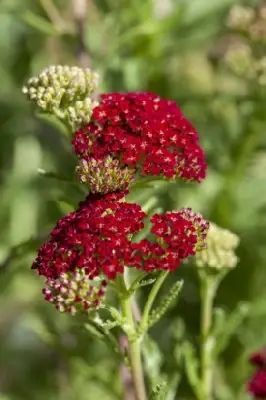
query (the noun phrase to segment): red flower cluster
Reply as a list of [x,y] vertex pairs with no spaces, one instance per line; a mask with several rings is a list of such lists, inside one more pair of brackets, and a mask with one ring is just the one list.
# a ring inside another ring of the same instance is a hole
[[125,265],[146,271],[165,270],[172,271],[179,266],[181,260],[195,253],[204,241],[209,224],[189,209],[184,209],[179,212],[169,212],[164,215],[155,214],[151,219],[153,226],[151,231],[155,238],[153,242],[146,239],[136,243],[131,240],[133,235],[141,230],[144,226],[143,221],[145,214],[138,205],[119,201],[124,197],[125,192],[117,192],[103,196],[90,195],[80,205],[77,211],[71,213],[59,220],[56,226],[52,231],[50,240],[39,249],[38,256],[32,267],[38,270],[39,274],[54,279],[58,279],[65,273],[82,270],[91,279],[102,274],[111,279],[115,279],[118,273],[123,273]]
[[175,102],[163,99],[153,93],[139,93],[118,93],[102,94],[99,106],[93,109],[92,121],[84,128],[76,132],[73,141],[74,152],[79,158],[87,161],[94,160],[102,161],[109,156],[120,162],[121,167],[130,167],[144,175],[163,176],[169,179],[181,178],[187,181],[195,180],[200,182],[206,175],[206,164],[203,151],[198,143],[198,135],[193,126],[185,118],[177,106]]
[[123,273],[125,262],[132,252],[130,238],[134,234],[143,228],[143,219],[145,215],[140,206],[119,201],[125,196],[125,192],[116,192],[105,196],[93,195],[89,195],[84,202],[80,203],[78,210],[67,215],[57,222],[56,227],[52,230],[50,240],[43,245],[39,250],[37,258],[33,264],[33,268],[38,270],[39,274],[50,278],[57,279],[64,273],[76,270],[80,268],[92,279],[102,273],[110,279],[114,279],[118,273]]
[[191,209],[183,209],[178,212],[168,212],[165,214],[155,214],[151,219],[152,225],[151,233],[156,237],[156,244],[145,239],[133,245],[135,250],[134,257],[138,263],[133,265],[137,267],[140,261],[142,269],[148,272],[156,270],[165,270],[174,271],[180,264],[183,259],[189,256],[195,255],[196,250],[204,247],[206,236],[209,225],[207,221],[203,220],[201,216],[192,212]]
[[266,399],[266,348],[265,348],[260,351],[253,354],[251,356],[249,360],[251,364],[252,364],[258,368],[257,370],[250,379],[248,383],[247,388],[248,392],[253,395],[255,399]]

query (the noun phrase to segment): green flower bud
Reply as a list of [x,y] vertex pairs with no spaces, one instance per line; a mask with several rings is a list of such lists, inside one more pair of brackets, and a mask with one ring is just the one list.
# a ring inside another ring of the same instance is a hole
[[239,237],[235,234],[228,230],[218,227],[215,223],[211,223],[207,235],[207,247],[199,252],[196,252],[195,258],[195,262],[198,267],[208,267],[213,269],[220,270],[226,268],[234,268],[238,261],[238,259],[235,253],[235,250],[239,243]]
[[91,97],[98,86],[99,76],[88,68],[82,69],[78,67],[62,66],[57,66],[51,66],[45,69],[36,77],[30,78],[22,90],[23,93],[43,111],[51,113],[63,120],[67,120],[75,130],[80,125],[88,123],[90,120],[93,108],[98,104],[93,101]]

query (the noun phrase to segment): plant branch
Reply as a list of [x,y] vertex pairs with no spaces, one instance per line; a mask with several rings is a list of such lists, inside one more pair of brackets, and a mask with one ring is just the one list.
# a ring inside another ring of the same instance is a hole
[[120,302],[122,314],[126,321],[127,325],[126,330],[128,333],[128,351],[130,367],[132,376],[132,380],[134,387],[136,400],[147,400],[144,376],[142,367],[141,352],[141,344],[139,340],[135,340],[136,332],[136,326],[133,315],[131,299],[128,295],[128,289],[125,282],[124,277],[120,277],[117,281],[121,293],[120,298]]
[[160,275],[153,286],[148,297],[148,299],[144,309],[142,318],[140,324],[140,331],[143,332],[147,329],[149,316],[151,310],[154,302],[159,291],[164,281],[169,273],[169,271],[165,271],[160,274]]
[[219,282],[219,279],[215,276],[210,276],[206,274],[199,274],[200,282],[201,308],[201,325],[200,329],[201,337],[201,350],[200,354],[201,376],[201,388],[202,400],[213,400],[213,370],[215,338],[212,334],[212,323],[213,301]]
[[70,31],[69,26],[68,28],[64,20],[61,16],[59,11],[52,0],[39,0],[40,4],[50,20],[53,24],[56,29],[61,32],[66,32]]

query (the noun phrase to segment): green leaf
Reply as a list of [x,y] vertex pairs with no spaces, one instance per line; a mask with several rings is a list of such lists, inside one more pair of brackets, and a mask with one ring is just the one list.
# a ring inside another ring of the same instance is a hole
[[163,184],[167,183],[167,181],[165,179],[157,177],[151,178],[153,177],[149,177],[145,178],[142,178],[134,182],[130,185],[130,189],[132,190],[137,189],[141,189],[150,187],[154,187],[154,185]]
[[98,329],[93,325],[88,323],[87,322],[84,326],[87,331],[93,336],[96,338],[101,341],[104,341],[105,335]]
[[47,238],[49,234],[47,233],[43,233],[26,241],[19,244],[11,248],[11,249],[8,254],[5,258],[0,264],[0,272],[4,272],[10,265],[13,261],[31,252],[36,251],[36,250],[41,243]]
[[163,362],[163,356],[158,345],[155,341],[151,339],[151,337],[147,335],[144,340],[143,343],[143,355],[145,367],[145,370],[149,379],[151,386],[153,386],[160,380],[161,376],[160,372],[161,366]]
[[166,296],[164,296],[160,303],[160,305],[151,312],[148,323],[149,327],[150,327],[157,323],[163,316],[174,302],[179,294],[183,286],[183,281],[177,281],[172,287]]
[[108,311],[113,319],[113,321],[116,321],[118,325],[122,327],[126,322],[126,320],[119,312],[116,308],[106,304],[101,304],[101,309],[104,309]]
[[170,379],[168,379],[168,389],[167,394],[165,398],[165,400],[175,400],[176,398],[177,391],[179,384],[181,380],[181,374],[177,373],[175,373],[173,377]]
[[183,344],[183,353],[184,357],[186,374],[191,387],[196,395],[197,398],[201,398],[200,389],[199,367],[199,365],[195,350],[191,343],[187,341]]
[[165,400],[168,389],[167,387],[167,383],[168,382],[164,381],[155,386],[155,387],[152,391],[151,396],[148,398],[151,400]]
[[212,332],[213,337],[218,337],[223,330],[224,327],[226,322],[226,314],[224,310],[220,308],[215,308],[213,312],[213,334]]
[[76,205],[68,200],[63,199],[61,200],[56,201],[56,203],[58,206],[63,215],[69,214],[71,212],[75,210],[76,206]]
[[133,283],[128,291],[131,296],[137,290],[142,287],[148,286],[152,284],[156,281],[156,278],[150,278],[152,279],[143,280],[140,282]]
[[39,175],[45,178],[49,178],[59,180],[65,182],[76,183],[71,177],[63,176],[51,171],[47,171],[43,169],[39,168],[37,171]]
[[36,112],[36,117],[46,123],[47,123],[57,130],[65,136],[69,137],[71,133],[70,129],[69,128],[64,122],[54,115],[49,113],[40,112]]
[[21,19],[25,22],[30,26],[38,31],[43,34],[48,35],[57,36],[61,34],[61,33],[51,22],[44,18],[30,11],[26,11],[26,12],[22,14]]
[[240,303],[239,303],[235,310],[226,318],[221,334],[217,338],[215,350],[216,357],[226,348],[231,338],[236,332],[237,330],[243,322],[245,318],[248,314],[250,310],[250,307],[248,303],[242,302]]

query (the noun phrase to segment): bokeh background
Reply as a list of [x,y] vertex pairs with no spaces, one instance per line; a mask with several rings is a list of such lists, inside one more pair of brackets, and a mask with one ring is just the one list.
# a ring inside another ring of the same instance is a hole
[[[57,313],[52,306],[44,302],[41,293],[42,281],[29,269],[36,250],[57,219],[84,197],[77,187],[66,182],[42,178],[36,170],[42,168],[69,176],[73,175],[75,162],[68,139],[47,121],[39,119],[21,93],[21,88],[26,79],[51,64],[89,65],[101,74],[101,91],[152,91],[176,101],[199,131],[202,144],[206,150],[209,167],[207,179],[200,185],[169,184],[158,191],[143,190],[135,197],[140,203],[155,195],[163,209],[177,209],[182,206],[191,206],[212,221],[237,233],[241,240],[238,250],[239,264],[226,278],[220,288],[215,303],[229,314],[242,304],[249,304],[249,312],[244,321],[235,329],[216,369],[217,400],[242,400],[250,398],[245,394],[245,383],[251,371],[247,361],[249,353],[266,343],[266,147],[265,81],[249,71],[254,67],[246,52],[238,52],[243,39],[228,26],[228,14],[234,5],[258,6],[256,1],[241,2],[234,0],[72,0],[1,0],[0,5],[0,287],[0,400],[110,400],[122,398],[118,361],[111,348],[97,341],[72,318]],[[151,332],[162,353],[151,342],[149,368],[156,383],[159,366],[178,388],[178,395],[172,392],[171,399],[189,400],[194,398],[184,375],[184,367],[180,359],[180,339],[183,335],[193,343],[197,344],[199,320],[199,299],[196,275],[190,265],[184,265],[169,281],[184,277],[185,285],[179,302]],[[249,40],[247,45],[261,57],[265,54],[266,28],[260,39]]]

